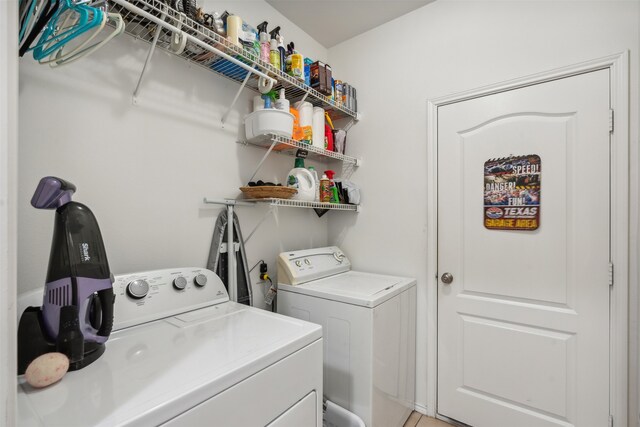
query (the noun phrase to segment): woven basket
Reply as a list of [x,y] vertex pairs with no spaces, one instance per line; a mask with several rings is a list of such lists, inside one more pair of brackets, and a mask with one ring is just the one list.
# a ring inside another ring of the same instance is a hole
[[254,199],[273,198],[288,199],[292,197],[297,191],[296,189],[282,186],[258,186],[252,187],[246,186],[244,187],[240,187],[240,189],[246,198]]

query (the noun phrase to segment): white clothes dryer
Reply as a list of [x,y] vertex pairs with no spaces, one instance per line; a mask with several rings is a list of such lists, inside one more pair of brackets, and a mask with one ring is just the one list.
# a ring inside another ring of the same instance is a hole
[[[44,389],[33,389],[21,377],[18,393],[19,426],[93,426],[97,427],[128,426],[246,426],[293,427],[322,425],[322,338],[319,326],[230,301],[224,285],[215,273],[201,268],[180,268],[123,275],[115,278],[114,332],[107,342],[105,354],[83,369],[69,373],[59,382]],[[36,291],[18,299],[22,306],[42,304],[42,291]]]
[[360,416],[368,427],[391,427],[402,426],[414,408],[415,392],[416,279],[351,271],[351,263],[341,250],[336,246],[307,250],[284,252],[278,258],[278,289],[277,312],[322,325],[324,349],[324,397]]

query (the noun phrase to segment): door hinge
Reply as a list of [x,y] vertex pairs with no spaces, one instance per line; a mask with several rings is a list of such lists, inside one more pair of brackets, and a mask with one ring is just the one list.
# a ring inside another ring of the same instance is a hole
[[613,416],[611,415],[610,414],[609,419],[608,426],[611,427],[613,427],[614,423],[613,422]]
[[609,131],[611,134],[614,130],[614,111],[615,110],[611,109],[609,111]]
[[613,286],[614,282],[614,264],[610,262],[609,264],[608,273],[609,281],[609,285],[610,287]]

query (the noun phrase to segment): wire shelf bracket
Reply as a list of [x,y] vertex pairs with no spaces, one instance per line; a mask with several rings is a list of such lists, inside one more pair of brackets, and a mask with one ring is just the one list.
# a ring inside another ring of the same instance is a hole
[[[235,96],[227,110],[221,119],[221,125],[223,129],[225,124],[225,123],[229,115],[236,103],[241,93],[244,89],[246,85],[253,73],[252,72],[248,72],[237,92]],[[255,62],[252,64],[255,65]]]
[[[135,89],[133,93],[132,100],[133,104],[137,105],[141,85],[147,70],[149,64],[153,55],[159,39],[161,31],[155,31],[154,37],[152,41],[144,64],[142,69]],[[167,9],[165,5],[161,17],[162,21],[166,18],[167,14]]]

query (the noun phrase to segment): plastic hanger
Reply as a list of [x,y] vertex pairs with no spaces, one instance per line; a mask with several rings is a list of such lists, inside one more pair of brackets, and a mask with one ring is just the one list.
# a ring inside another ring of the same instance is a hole
[[[40,60],[48,56],[73,39],[95,27],[101,24],[104,18],[102,10],[84,5],[77,5],[69,0],[62,0],[62,6],[51,19],[47,25],[40,39],[36,45],[29,49],[34,51],[33,55],[36,60]],[[78,13],[78,19],[71,27],[64,29],[60,33],[59,23],[62,18],[67,13]]]
[[[33,0],[30,4],[29,8],[26,13],[24,17],[23,23],[23,27],[21,27],[21,31],[24,31],[22,35],[19,40],[21,45],[26,41],[27,36],[31,34],[41,16],[47,9],[48,4],[50,0]],[[32,10],[31,5],[35,5]]]
[[[73,49],[69,52],[63,54],[63,50],[67,44],[62,45],[57,51],[52,52],[48,59],[43,59],[39,60],[39,64],[46,64],[60,60],[73,55],[79,52],[99,34],[103,30],[108,19],[107,13],[103,13],[103,18],[101,22],[93,33],[88,37],[79,45]],[[67,26],[73,26],[73,23],[68,23],[69,20],[75,18],[75,14],[68,14],[66,18],[62,24],[62,28],[67,28]]]
[[42,11],[38,19],[30,33],[27,36],[25,40],[22,44],[19,51],[19,56],[22,57],[25,53],[29,51],[31,45],[36,38],[41,32],[45,26],[56,13],[60,6],[60,2],[57,0],[50,0],[45,3],[45,7]]
[[[124,33],[125,27],[125,22],[121,15],[117,13],[108,13],[107,16],[109,21],[115,22],[116,27],[113,32],[104,39],[94,44],[79,51],[75,50],[70,54],[62,56],[49,64],[51,67],[55,67],[64,65],[91,54],[105,45],[118,35]],[[63,55],[61,48],[55,55]]]
[[28,9],[24,17],[19,34],[19,40],[21,43],[25,35],[25,34],[29,34],[26,31],[28,27],[30,22],[35,20],[33,16],[36,10],[37,0],[32,0],[29,5]]

